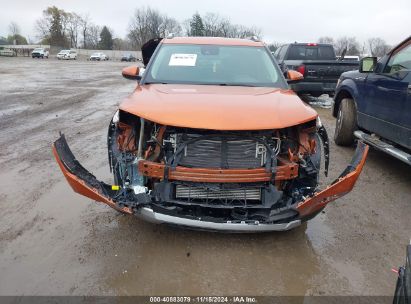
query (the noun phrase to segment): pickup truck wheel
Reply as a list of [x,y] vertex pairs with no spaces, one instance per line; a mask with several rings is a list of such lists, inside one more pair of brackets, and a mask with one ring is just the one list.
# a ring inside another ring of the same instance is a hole
[[356,117],[356,112],[355,105],[353,100],[349,98],[345,98],[341,100],[338,112],[337,117],[334,138],[334,140],[337,145],[346,146],[352,145],[354,142],[354,132],[357,126]]

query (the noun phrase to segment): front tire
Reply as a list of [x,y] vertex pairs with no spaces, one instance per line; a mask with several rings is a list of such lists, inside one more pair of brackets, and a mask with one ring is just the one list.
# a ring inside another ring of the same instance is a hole
[[349,98],[345,98],[340,101],[339,109],[337,115],[336,125],[335,129],[334,140],[337,145],[344,146],[351,146],[354,142],[354,132],[357,128],[356,110],[354,100]]

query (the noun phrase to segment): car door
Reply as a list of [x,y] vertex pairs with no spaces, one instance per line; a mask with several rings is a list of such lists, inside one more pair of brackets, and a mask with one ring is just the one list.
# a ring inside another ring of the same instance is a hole
[[411,39],[391,54],[386,64],[382,67],[380,72],[372,73],[368,74],[365,84],[365,97],[364,110],[358,117],[360,126],[366,129],[398,144],[404,145],[409,147],[410,143],[411,112],[410,100],[411,54]]

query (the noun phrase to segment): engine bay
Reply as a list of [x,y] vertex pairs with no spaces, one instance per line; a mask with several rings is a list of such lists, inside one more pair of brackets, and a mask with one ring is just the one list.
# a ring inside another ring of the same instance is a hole
[[324,129],[315,120],[300,125],[278,130],[224,131],[186,128],[160,125],[135,116],[127,112],[118,111],[111,121],[108,134],[108,151],[110,167],[113,173],[118,192],[115,197],[118,206],[135,209],[148,204],[156,211],[183,217],[209,219],[213,221],[258,221],[270,223],[285,221],[298,216],[296,209],[296,203],[304,200],[314,194],[318,187],[321,159],[321,144],[324,149],[326,168],[328,164],[328,137]]

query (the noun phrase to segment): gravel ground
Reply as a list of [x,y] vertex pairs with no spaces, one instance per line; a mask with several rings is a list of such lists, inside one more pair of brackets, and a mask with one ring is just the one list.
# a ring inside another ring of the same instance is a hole
[[[101,179],[111,182],[106,153],[106,134],[109,121],[121,100],[134,89],[136,83],[121,78],[120,71],[128,63],[44,60],[27,58],[0,58],[0,209],[0,295],[233,295],[238,294],[263,295],[392,295],[395,287],[396,276],[390,269],[404,263],[405,247],[411,236],[411,169],[399,161],[372,149],[364,170],[353,191],[330,205],[318,216],[306,224],[289,232],[248,235],[219,234],[181,230],[149,224],[130,216],[121,215],[103,204],[98,204],[73,192],[64,179],[51,154],[51,144],[58,136],[59,130],[64,132],[73,151],[82,164]],[[330,177],[321,179],[324,185],[337,177],[350,160],[355,149],[338,147],[331,143]],[[321,97],[316,107],[332,139],[334,119],[331,115],[326,97]]]

